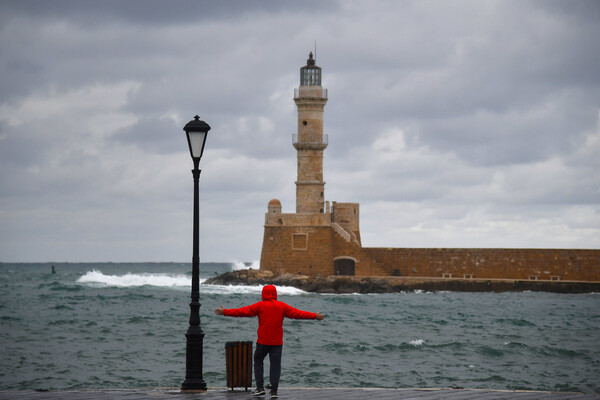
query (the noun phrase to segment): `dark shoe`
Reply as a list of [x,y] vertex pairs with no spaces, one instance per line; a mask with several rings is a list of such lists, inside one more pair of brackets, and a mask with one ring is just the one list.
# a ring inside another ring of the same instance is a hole
[[253,397],[256,397],[265,395],[266,392],[265,392],[264,388],[258,388],[251,393]]
[[271,390],[270,392],[270,396],[272,399],[275,398],[279,398],[279,397],[276,390]]

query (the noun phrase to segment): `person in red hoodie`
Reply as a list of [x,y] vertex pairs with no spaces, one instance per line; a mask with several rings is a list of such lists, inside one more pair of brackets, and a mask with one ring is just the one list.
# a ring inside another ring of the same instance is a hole
[[262,301],[242,308],[230,309],[221,308],[215,310],[215,314],[234,317],[251,317],[258,316],[259,321],[257,345],[254,355],[254,363],[255,377],[257,389],[253,392],[253,396],[260,396],[265,394],[264,385],[263,366],[264,358],[269,354],[270,366],[271,399],[278,397],[277,393],[281,370],[281,362],[283,339],[283,318],[300,319],[312,319],[323,320],[324,316],[320,312],[316,313],[299,310],[277,300],[277,292],[274,285],[265,285],[262,290]]

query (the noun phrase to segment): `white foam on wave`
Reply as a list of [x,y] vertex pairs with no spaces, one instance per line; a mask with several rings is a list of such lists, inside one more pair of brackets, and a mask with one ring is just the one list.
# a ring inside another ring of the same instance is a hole
[[78,283],[93,284],[101,286],[124,287],[135,287],[147,285],[162,287],[191,287],[191,277],[184,275],[153,273],[141,273],[139,274],[127,273],[123,275],[108,275],[96,270],[92,270],[80,277],[76,282]]
[[412,346],[418,347],[422,345],[423,345],[424,341],[423,339],[417,339],[410,341],[409,344],[414,345]]
[[260,262],[257,260],[250,263],[238,261],[233,261],[232,264],[232,270],[235,271],[245,269],[253,269],[258,270],[260,267]]
[[[77,283],[88,284],[93,286],[106,287],[137,287],[146,285],[159,287],[178,288],[189,288],[191,285],[191,277],[184,275],[157,273],[127,273],[123,275],[108,275],[96,270],[92,270],[87,272],[76,281]],[[206,279],[200,279],[201,291],[206,293],[221,294],[255,294],[260,296],[263,286],[222,285],[202,285]],[[299,295],[308,293],[294,287],[286,286],[276,286],[278,295]]]
[[[253,286],[231,285],[204,285],[200,288],[202,292],[213,294],[255,294],[259,297],[261,295],[263,286]],[[297,288],[288,286],[276,286],[277,290],[278,296],[295,295],[300,295],[308,293]]]

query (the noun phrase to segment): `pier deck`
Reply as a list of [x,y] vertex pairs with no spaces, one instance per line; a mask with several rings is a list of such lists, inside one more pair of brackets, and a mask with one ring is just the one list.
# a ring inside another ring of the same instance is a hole
[[[392,400],[399,399],[432,400],[436,399],[453,400],[477,399],[486,400],[532,399],[541,400],[563,400],[570,399],[577,400],[600,399],[600,394],[590,394],[563,392],[524,391],[472,389],[400,389],[366,388],[280,388],[279,395],[281,400],[323,400],[327,399],[352,400]],[[147,399],[160,400],[164,399],[175,400],[188,400],[196,398],[204,400],[234,400],[251,399],[250,392],[238,391],[233,392],[224,388],[210,388],[207,392],[182,393],[176,388],[164,388],[160,389],[148,389],[60,390],[38,391],[30,390],[0,391],[0,399],[23,400],[45,399],[86,400],[108,399],[121,400],[130,400]],[[266,400],[271,398],[268,394],[260,397]]]

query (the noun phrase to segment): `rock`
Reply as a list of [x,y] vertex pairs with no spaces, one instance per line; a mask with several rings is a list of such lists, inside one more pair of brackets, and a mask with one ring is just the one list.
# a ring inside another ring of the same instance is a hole
[[272,278],[274,274],[270,271],[261,271],[259,270],[257,274],[257,278],[262,279],[268,279]]
[[294,275],[290,273],[285,273],[273,279],[273,283],[276,284],[285,285],[291,281],[294,277]]
[[360,279],[344,276],[329,276],[325,277],[318,275],[312,277],[288,273],[278,276],[269,271],[253,270],[240,270],[222,274],[206,280],[203,284],[228,285],[259,285],[272,284],[296,287],[307,292],[322,293],[385,293],[420,290],[435,291],[496,292],[529,290],[565,293],[587,293],[600,291],[600,283],[594,282],[535,281],[521,281],[509,280],[501,281],[458,279],[425,278],[413,281],[382,277],[365,277]]
[[322,288],[318,290],[315,292],[322,294],[335,294],[337,293],[334,289],[330,288]]

